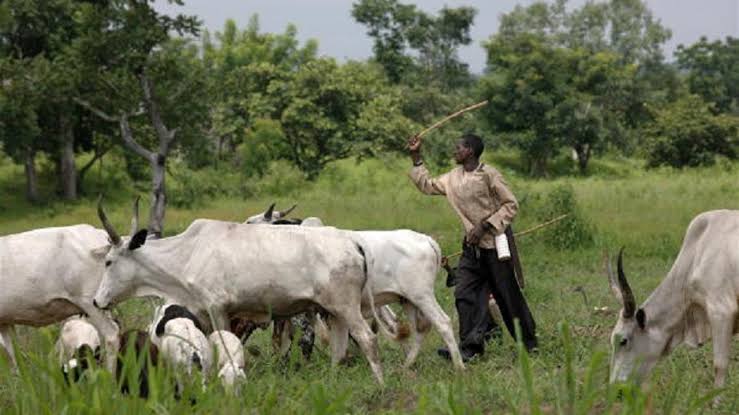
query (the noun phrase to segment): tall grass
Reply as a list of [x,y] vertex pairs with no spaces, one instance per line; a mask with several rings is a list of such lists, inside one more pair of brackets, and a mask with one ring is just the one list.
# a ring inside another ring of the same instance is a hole
[[[52,350],[59,329],[55,326],[39,329],[19,327],[16,338],[20,371],[13,375],[0,352],[0,412],[5,413],[372,413],[506,413],[579,414],[602,413],[736,413],[739,403],[738,383],[731,376],[724,391],[713,391],[710,347],[697,350],[679,349],[657,367],[649,383],[643,387],[614,387],[608,384],[608,337],[619,307],[611,296],[601,266],[601,250],[626,245],[625,265],[638,300],[644,299],[669,270],[690,219],[703,210],[739,207],[738,166],[724,164],[699,170],[641,170],[637,161],[616,159],[594,160],[594,176],[564,175],[544,180],[530,180],[521,175],[506,153],[492,156],[489,161],[503,172],[522,204],[515,230],[523,230],[543,220],[555,189],[568,188],[593,241],[582,245],[558,244],[551,235],[555,227],[518,239],[527,283],[526,294],[537,324],[541,350],[530,356],[507,334],[490,342],[485,355],[460,374],[434,353],[441,341],[436,334],[429,335],[413,369],[403,370],[404,348],[383,340],[379,343],[387,381],[384,389],[374,383],[369,368],[357,349],[351,364],[332,369],[326,350],[319,350],[309,362],[295,352],[286,360],[272,356],[269,333],[257,332],[249,342],[261,352],[259,356],[248,356],[247,381],[235,394],[228,394],[211,375],[204,391],[195,382],[188,390],[196,403],[174,399],[171,370],[158,370],[152,377],[154,396],[147,401],[119,394],[116,381],[106,371],[94,370],[87,381],[66,387]],[[182,231],[193,219],[202,217],[239,221],[277,201],[278,208],[299,202],[295,216],[320,216],[326,223],[349,229],[382,229],[409,228],[433,235],[447,254],[459,250],[461,227],[443,198],[420,195],[407,180],[408,161],[389,159],[334,163],[317,182],[306,182],[296,172],[275,165],[269,174],[227,194],[216,189],[189,207],[169,207],[166,218],[166,234]],[[22,170],[0,161],[0,235],[41,227],[86,223],[97,224],[93,196],[73,204],[49,202],[37,207],[22,202]],[[131,196],[142,191],[135,183],[106,188],[106,176],[99,177],[113,224],[127,230]],[[126,328],[146,326],[151,315],[151,303],[136,299],[117,308]],[[456,323],[453,294],[439,277],[436,297]],[[722,403],[714,409],[709,405],[714,393],[721,393]],[[221,185],[229,188],[236,178],[225,173]],[[199,178],[209,186],[214,177]],[[608,307],[606,312],[595,312],[593,307]]]

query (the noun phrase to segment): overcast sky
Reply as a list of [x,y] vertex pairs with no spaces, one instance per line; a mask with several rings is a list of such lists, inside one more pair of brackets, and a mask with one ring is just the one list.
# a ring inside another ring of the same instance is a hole
[[[252,14],[258,13],[262,32],[283,32],[288,23],[297,25],[299,39],[304,40],[312,38],[319,41],[319,53],[341,59],[365,59],[372,54],[372,41],[366,34],[365,27],[355,22],[350,13],[352,0],[185,0],[185,7],[171,6],[165,0],[157,0],[156,8],[167,13],[181,12],[199,16],[210,32],[221,31],[226,18],[234,19],[239,27],[244,27]],[[673,36],[666,46],[666,55],[670,60],[672,51],[680,44],[691,44],[703,36],[713,39],[722,39],[727,36],[739,37],[739,0],[646,0],[655,15],[664,25],[672,30]],[[534,0],[425,0],[413,1],[402,0],[403,3],[414,3],[426,11],[434,13],[443,7],[474,6],[478,11],[471,33],[474,43],[460,50],[460,58],[468,63],[473,72],[481,72],[485,64],[485,54],[480,44],[497,30],[500,15],[513,9],[516,4],[532,4]],[[582,5],[586,0],[570,0],[570,7]]]

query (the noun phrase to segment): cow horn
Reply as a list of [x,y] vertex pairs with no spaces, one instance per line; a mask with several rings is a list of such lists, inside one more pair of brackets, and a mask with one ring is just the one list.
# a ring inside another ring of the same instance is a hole
[[136,197],[133,204],[133,213],[132,215],[130,235],[131,237],[138,231],[139,221],[139,206],[140,196],[136,196]]
[[624,309],[623,314],[624,318],[630,318],[634,316],[636,309],[636,304],[634,296],[626,278],[623,268],[623,249],[622,247],[619,253],[617,266],[618,270],[618,284],[622,293]]
[[273,212],[275,205],[275,203],[272,203],[264,214],[264,218],[268,220],[271,220],[272,218]]
[[284,211],[280,211],[279,213],[279,217],[280,219],[284,218],[292,212],[297,206],[297,204],[294,204],[293,206],[288,209]]
[[117,246],[121,244],[121,239],[108,219],[103,209],[102,204],[102,193],[99,197],[97,205],[97,210],[100,221],[101,220],[103,227],[108,234],[112,244]]
[[604,250],[603,260],[604,266],[605,271],[608,279],[610,289],[619,302],[623,304],[623,297],[619,288],[617,280],[612,268],[611,258],[607,250]]

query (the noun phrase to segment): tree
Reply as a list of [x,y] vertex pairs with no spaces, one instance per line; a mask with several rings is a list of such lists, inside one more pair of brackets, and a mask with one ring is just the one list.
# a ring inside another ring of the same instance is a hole
[[[40,1],[36,0],[10,0],[2,4],[6,18],[0,27],[0,49],[6,70],[3,76],[6,91],[30,97],[22,92],[20,86],[33,84],[35,98],[34,103],[18,95],[14,97],[25,104],[20,111],[26,125],[32,118],[37,127],[27,131],[35,135],[20,134],[16,131],[14,136],[5,136],[6,146],[14,151],[16,160],[24,159],[27,179],[27,196],[32,200],[38,200],[34,157],[38,151],[47,151],[57,163],[63,198],[74,200],[77,196],[77,173],[75,165],[75,131],[79,114],[70,100],[77,85],[73,67],[64,57],[65,45],[78,35],[78,28],[72,18],[78,7],[74,2],[63,0]],[[6,111],[12,111],[13,99],[6,99]],[[28,66],[29,71],[15,71],[9,68]]]
[[[98,64],[88,67],[87,77],[90,89],[75,101],[105,121],[114,123],[119,127],[122,143],[126,148],[146,161],[151,169],[151,208],[148,228],[150,233],[158,236],[162,235],[166,203],[165,175],[167,158],[177,145],[198,139],[202,121],[198,116],[205,113],[201,96],[203,75],[197,49],[184,39],[170,39],[170,32],[197,35],[199,24],[196,18],[182,15],[173,18],[158,14],[146,0],[120,1],[91,5],[79,18],[91,30],[74,44],[74,51],[79,60]],[[144,114],[148,115],[148,124],[132,123],[132,119]]]
[[700,95],[705,100],[714,104],[715,110],[723,113],[730,112],[739,115],[739,39],[728,37],[723,41],[710,42],[703,36],[698,42],[689,46],[679,45],[676,54],[678,63],[680,68],[687,71],[688,85],[691,93]]
[[610,0],[602,2],[589,1],[579,8],[567,8],[567,0],[558,0],[552,3],[538,2],[526,7],[518,6],[511,12],[502,16],[498,36],[504,39],[511,39],[523,34],[535,34],[554,47],[585,50],[593,54],[601,52],[613,53],[619,57],[616,63],[624,67],[636,65],[635,85],[630,90],[629,104],[625,116],[625,121],[630,128],[638,128],[650,119],[644,105],[645,101],[655,106],[672,100],[677,96],[679,84],[676,71],[664,62],[662,47],[671,36],[671,32],[656,19],[643,0]]
[[487,45],[491,74],[482,81],[482,93],[490,99],[490,105],[485,109],[491,129],[506,136],[508,141],[521,150],[528,164],[530,174],[546,175],[548,160],[563,146],[569,146],[577,153],[579,171],[585,172],[593,150],[603,147],[606,141],[614,141],[625,125],[624,120],[629,104],[629,96],[636,70],[635,65],[623,66],[618,64],[619,56],[608,52],[592,53],[583,49],[573,49],[555,46],[539,35],[521,35],[515,38],[502,39],[495,36]]
[[646,130],[648,138],[647,157],[648,166],[655,167],[661,165],[668,165],[674,167],[691,167],[712,164],[718,154],[736,160],[739,150],[739,121],[734,117],[722,114],[715,115],[713,104],[704,102],[698,95],[690,95],[656,111],[655,121]]
[[0,92],[0,139],[4,144],[3,150],[16,162],[24,165],[26,184],[26,198],[32,202],[39,202],[39,197],[35,160],[36,154],[39,150],[41,133],[37,117],[37,110],[40,106],[43,98],[42,90],[37,87],[38,74],[45,72],[44,65],[46,61],[29,59],[25,61],[4,60],[0,65],[0,77],[2,88]]
[[[437,83],[444,89],[449,90],[468,84],[470,80],[468,65],[460,61],[457,55],[458,47],[472,43],[469,33],[477,11],[470,7],[449,8],[444,6],[435,17],[417,9],[414,5],[404,5],[395,0],[361,0],[353,5],[352,14],[356,21],[368,27],[368,35],[374,39],[375,60],[381,65],[392,82],[397,83],[404,82],[408,83],[421,82],[428,84]],[[417,56],[412,56],[409,51],[415,51]]]
[[411,130],[411,123],[400,112],[401,97],[386,83],[382,73],[365,64],[351,62],[339,67],[333,59],[322,58],[308,63],[290,79],[270,89],[285,100],[283,105],[278,111],[288,150],[284,157],[292,162],[311,179],[315,179],[327,163],[355,155],[370,155],[389,147],[396,146],[398,137],[407,137]]
[[309,41],[301,47],[297,40],[297,31],[293,25],[289,25],[283,34],[264,34],[259,32],[258,17],[254,14],[245,30],[239,31],[234,21],[230,20],[226,22],[222,33],[216,33],[217,45],[212,42],[207,32],[203,39],[203,59],[208,76],[208,87],[212,103],[207,126],[207,134],[212,140],[216,149],[215,166],[221,159],[225,148],[234,149],[243,140],[245,132],[255,126],[255,121],[279,117],[276,111],[283,99],[276,93],[270,92],[270,88],[285,80],[309,62],[315,59],[317,48],[316,41]]

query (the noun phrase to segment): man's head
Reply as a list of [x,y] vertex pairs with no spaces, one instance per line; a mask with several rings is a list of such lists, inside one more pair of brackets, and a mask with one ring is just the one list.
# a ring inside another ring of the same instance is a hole
[[469,133],[462,136],[457,142],[455,148],[454,157],[457,164],[462,164],[471,159],[479,159],[484,150],[484,144],[481,138],[474,134]]

